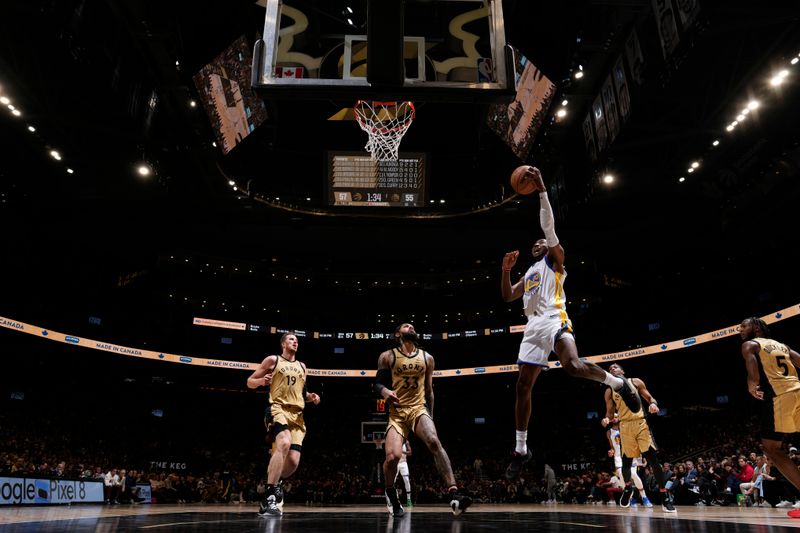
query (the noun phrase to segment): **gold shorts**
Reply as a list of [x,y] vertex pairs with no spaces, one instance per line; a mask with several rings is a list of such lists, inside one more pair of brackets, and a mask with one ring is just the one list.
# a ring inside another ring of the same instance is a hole
[[774,423],[774,431],[778,433],[795,433],[800,432],[800,393],[795,391],[779,395],[773,398],[772,403],[772,408]]
[[390,412],[389,421],[387,428],[387,434],[390,427],[394,427],[396,431],[400,434],[403,439],[407,439],[414,430],[417,420],[422,416],[430,416],[425,406],[421,405],[422,406],[410,407],[391,408]]
[[623,455],[629,458],[634,458],[639,457],[642,453],[647,452],[650,448],[657,449],[657,448],[646,420],[644,418],[631,420],[620,421],[620,427],[621,449]]
[[[291,438],[291,445],[300,446],[302,445],[306,431],[302,409],[290,406],[286,407],[276,404],[271,405],[272,424],[286,426],[290,432]],[[273,442],[273,450],[275,445]]]

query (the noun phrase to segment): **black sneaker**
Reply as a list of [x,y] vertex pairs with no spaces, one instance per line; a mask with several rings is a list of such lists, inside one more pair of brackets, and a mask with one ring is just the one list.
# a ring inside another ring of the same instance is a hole
[[404,516],[405,512],[398,498],[396,488],[385,488],[385,495],[387,504],[387,508],[391,516],[395,517],[399,517]]
[[275,494],[270,494],[266,499],[260,506],[258,513],[259,517],[278,517],[282,516],[282,511],[277,507]]
[[278,482],[275,488],[276,505],[278,509],[282,512],[284,503],[284,495],[282,487],[282,480]]
[[675,513],[677,512],[675,508],[673,503],[673,499],[671,494],[667,492],[662,492],[662,511],[669,513]]
[[623,386],[620,390],[616,391],[620,396],[628,408],[632,413],[636,413],[640,411],[642,407],[640,397],[633,388],[628,379],[622,378],[623,382]]
[[631,497],[633,493],[632,487],[628,486],[623,492],[620,498],[620,507],[626,508],[630,506],[631,501]]
[[450,507],[455,517],[464,512],[465,512],[472,502],[471,498],[467,495],[457,490],[450,490]]
[[514,480],[519,476],[522,468],[522,465],[529,461],[532,457],[532,453],[529,448],[524,455],[520,454],[515,451],[512,455],[512,459],[505,472],[505,476],[507,480]]

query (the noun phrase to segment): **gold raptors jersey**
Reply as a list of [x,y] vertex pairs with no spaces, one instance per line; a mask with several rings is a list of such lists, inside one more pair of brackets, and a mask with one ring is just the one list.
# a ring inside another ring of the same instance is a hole
[[401,408],[407,408],[425,405],[425,379],[427,367],[426,360],[426,352],[419,348],[410,356],[405,355],[397,349],[393,349],[394,361],[391,369],[392,373],[392,387],[398,398],[398,403]]
[[[631,412],[620,395],[612,389],[612,397],[617,409],[618,417],[620,421],[628,421],[646,418],[642,407],[638,412]],[[636,395],[639,396],[638,391],[629,378],[622,378],[629,382],[630,387],[634,390]]]
[[304,392],[305,384],[305,373],[300,361],[289,361],[278,354],[276,365],[272,373],[273,377],[270,386],[270,403],[277,404],[284,406],[295,406],[301,409],[305,406]]
[[751,339],[761,345],[758,358],[761,390],[770,396],[777,396],[791,391],[800,390],[800,382],[796,368],[792,363],[788,347],[774,340],[765,338],[756,338]]

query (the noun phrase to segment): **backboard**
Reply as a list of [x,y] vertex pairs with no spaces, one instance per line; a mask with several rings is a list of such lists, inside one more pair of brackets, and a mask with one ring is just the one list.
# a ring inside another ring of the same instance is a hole
[[263,36],[254,47],[252,86],[262,97],[271,99],[378,100],[403,100],[444,102],[507,103],[514,97],[515,85],[513,51],[506,44],[501,0],[263,0],[266,11]]

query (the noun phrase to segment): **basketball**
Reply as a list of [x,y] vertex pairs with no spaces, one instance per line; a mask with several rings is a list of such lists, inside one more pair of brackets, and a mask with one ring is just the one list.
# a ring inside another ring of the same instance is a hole
[[515,192],[522,195],[528,195],[533,193],[536,189],[536,183],[530,178],[525,177],[526,173],[531,167],[527,165],[523,165],[516,168],[511,175],[511,185]]

